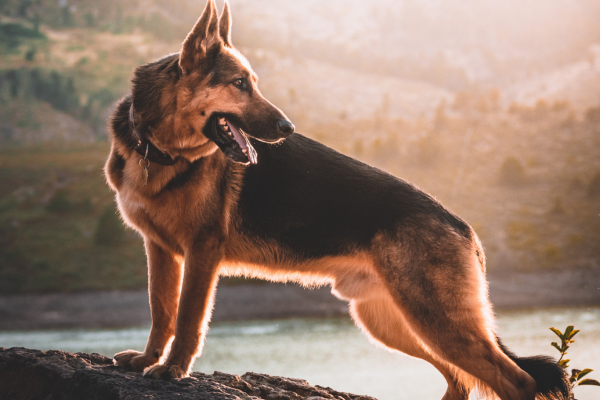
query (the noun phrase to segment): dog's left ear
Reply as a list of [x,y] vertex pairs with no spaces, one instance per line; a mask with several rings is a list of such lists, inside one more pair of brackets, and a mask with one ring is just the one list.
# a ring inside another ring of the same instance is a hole
[[233,47],[231,39],[231,26],[232,22],[231,17],[228,1],[225,1],[223,11],[219,20],[219,33],[221,38],[225,45],[229,47]]
[[179,63],[184,75],[190,73],[194,67],[199,66],[202,59],[207,55],[207,51],[216,46],[223,46],[223,41],[219,27],[219,20],[214,0],[209,0],[202,14],[192,30],[188,35],[182,45],[180,56]]

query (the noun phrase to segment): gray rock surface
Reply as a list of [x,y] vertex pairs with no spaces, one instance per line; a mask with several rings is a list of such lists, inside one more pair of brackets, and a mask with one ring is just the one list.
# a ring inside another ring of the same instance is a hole
[[57,400],[61,399],[110,400],[165,399],[252,400],[319,400],[323,399],[348,400],[376,400],[372,397],[349,394],[318,386],[310,386],[305,380],[278,377],[250,372],[240,376],[217,372],[211,375],[196,372],[187,378],[164,381],[145,378],[141,373],[129,372],[114,366],[112,359],[98,354],[72,353],[54,350],[44,352],[22,348],[0,348],[0,400]]

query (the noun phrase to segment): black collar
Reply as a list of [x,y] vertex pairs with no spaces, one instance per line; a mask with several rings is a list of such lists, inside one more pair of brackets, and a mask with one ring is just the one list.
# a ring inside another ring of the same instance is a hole
[[129,128],[136,143],[133,149],[145,158],[150,161],[165,166],[170,166],[180,162],[180,157],[173,158],[167,154],[166,154],[161,151],[147,139],[140,134],[135,125],[135,118],[133,104],[132,104],[129,111]]

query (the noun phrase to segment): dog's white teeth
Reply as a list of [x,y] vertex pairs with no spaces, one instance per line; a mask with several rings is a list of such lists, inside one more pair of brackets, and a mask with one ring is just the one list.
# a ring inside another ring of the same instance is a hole
[[225,118],[219,118],[218,123],[219,129],[224,133],[231,135],[229,126],[228,125]]

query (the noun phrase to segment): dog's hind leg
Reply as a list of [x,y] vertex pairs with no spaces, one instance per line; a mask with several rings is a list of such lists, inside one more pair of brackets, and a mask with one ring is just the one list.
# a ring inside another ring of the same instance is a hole
[[492,317],[491,307],[487,298],[487,289],[482,267],[476,253],[477,248],[470,239],[441,229],[428,231],[422,228],[419,236],[399,236],[394,240],[383,240],[376,245],[380,271],[396,304],[410,329],[429,350],[439,359],[455,366],[477,379],[492,390],[503,400],[535,400],[536,382],[505,355],[498,345],[491,325]]
[[365,300],[352,300],[350,307],[351,314],[356,323],[370,336],[390,349],[397,350],[414,357],[427,361],[439,370],[447,381],[448,387],[442,400],[467,400],[474,383],[474,379],[463,372],[445,362],[438,360],[429,352],[425,348],[407,326],[398,308],[387,294],[386,296]]
[[132,350],[128,350],[115,354],[114,358],[117,365],[139,372],[152,365],[157,363],[164,353],[167,346],[174,334],[181,281],[181,260],[177,260],[174,255],[148,239],[146,239],[145,244],[148,261],[149,295],[152,320],[152,326],[146,347],[143,353]]

